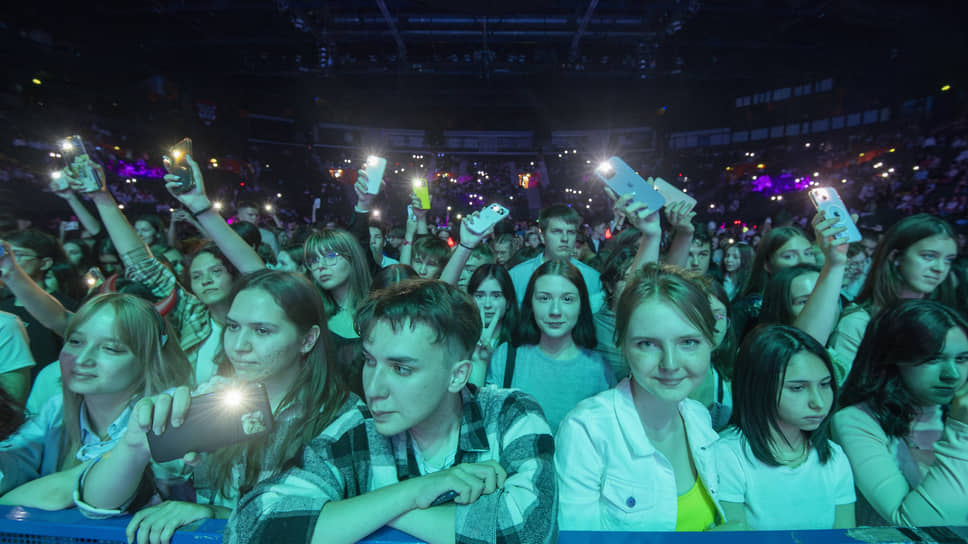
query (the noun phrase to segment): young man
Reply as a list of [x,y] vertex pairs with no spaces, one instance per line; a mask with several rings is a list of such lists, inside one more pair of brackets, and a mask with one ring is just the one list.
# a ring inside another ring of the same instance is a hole
[[[470,357],[481,332],[481,320],[471,297],[440,281],[412,280],[396,285],[365,302],[357,314],[356,325],[363,339],[363,381],[370,417],[351,428],[334,424],[306,446],[299,466],[264,482],[242,498],[228,525],[227,542],[354,543],[387,524],[428,542],[556,542],[556,486],[553,468],[553,441],[549,427],[534,399],[519,391],[469,386]],[[430,505],[453,490],[456,496],[440,505]]]
[[275,234],[270,230],[263,227],[259,226],[259,208],[255,203],[248,201],[240,201],[237,206],[237,218],[241,221],[249,222],[255,225],[259,228],[260,234],[263,242],[270,246],[274,255],[278,255],[279,249],[279,244]]
[[689,250],[686,265],[686,270],[699,275],[704,275],[708,273],[710,265],[712,252],[711,240],[707,233],[702,229],[698,229],[694,234]]
[[544,247],[543,253],[516,266],[509,271],[518,299],[518,305],[522,304],[528,283],[535,270],[546,261],[553,259],[567,259],[579,269],[585,281],[590,300],[592,312],[597,312],[604,303],[604,294],[598,271],[574,258],[573,253],[580,220],[578,213],[570,207],[562,205],[556,205],[542,210],[539,219],[540,236]]
[[382,269],[393,264],[398,264],[398,260],[390,257],[386,255],[385,250],[387,238],[386,234],[387,230],[386,224],[380,221],[371,219],[369,225],[369,230],[370,236],[369,247],[375,263]]

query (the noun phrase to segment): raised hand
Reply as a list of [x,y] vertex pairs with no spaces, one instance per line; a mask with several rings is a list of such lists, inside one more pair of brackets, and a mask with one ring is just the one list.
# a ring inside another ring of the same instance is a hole
[[164,177],[168,191],[192,213],[196,213],[210,207],[211,203],[206,193],[202,173],[198,165],[190,155],[186,154],[184,159],[191,170],[194,182],[192,188],[186,192],[178,192],[183,187],[179,182],[179,176],[172,174],[166,174]]
[[[819,210],[811,222],[815,233],[817,242],[824,254],[827,263],[846,266],[847,258],[847,252],[849,243],[846,235],[848,227],[838,225],[838,218],[834,217],[828,218],[825,212]],[[856,215],[851,218],[856,221]]]
[[696,214],[694,210],[694,204],[686,201],[680,201],[665,205],[663,209],[670,224],[673,229],[678,231],[691,233],[696,231],[692,221]]

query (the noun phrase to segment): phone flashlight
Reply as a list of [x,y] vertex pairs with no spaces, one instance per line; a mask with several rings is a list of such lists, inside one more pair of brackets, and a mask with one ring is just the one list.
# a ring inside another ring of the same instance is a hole
[[176,149],[172,151],[172,153],[173,157],[176,161],[181,159],[182,155],[181,151],[177,149]]
[[58,180],[62,177],[62,173],[59,171],[55,171],[51,172],[51,178],[54,180]]
[[222,206],[222,203],[217,201],[212,203],[213,208],[217,210],[221,210]]
[[379,162],[379,157],[373,155],[369,155],[367,159],[367,165],[370,166],[376,166]]
[[268,204],[265,205],[265,209],[267,212],[271,212],[272,210],[272,206]]
[[607,179],[614,175],[614,168],[609,162],[605,161],[600,164],[597,169],[600,174]]
[[222,400],[223,404],[227,407],[234,408],[240,406],[244,400],[243,395],[241,390],[237,389],[229,389],[224,391]]
[[413,185],[416,189],[423,186],[423,180],[422,180],[418,178],[414,178],[413,181]]
[[61,146],[62,150],[66,152],[67,151],[71,151],[73,147],[72,142],[71,144],[70,140],[65,139],[62,143]]

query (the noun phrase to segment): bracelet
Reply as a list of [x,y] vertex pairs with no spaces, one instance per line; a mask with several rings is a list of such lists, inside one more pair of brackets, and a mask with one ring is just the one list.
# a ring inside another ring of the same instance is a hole
[[474,247],[463,244],[463,242],[459,242],[459,245],[464,248],[468,250],[473,251]]
[[404,240],[402,243],[403,246],[407,246],[412,245],[412,242],[410,241]]
[[200,215],[209,211],[213,209],[213,205],[209,204],[208,206],[196,212],[191,212],[191,215],[196,218]]

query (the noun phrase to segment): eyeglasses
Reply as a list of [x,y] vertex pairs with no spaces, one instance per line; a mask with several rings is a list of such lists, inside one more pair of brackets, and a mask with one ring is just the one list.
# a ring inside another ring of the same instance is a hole
[[320,265],[329,266],[336,265],[338,258],[342,256],[340,253],[330,251],[318,254],[309,260],[310,267],[316,267]]

